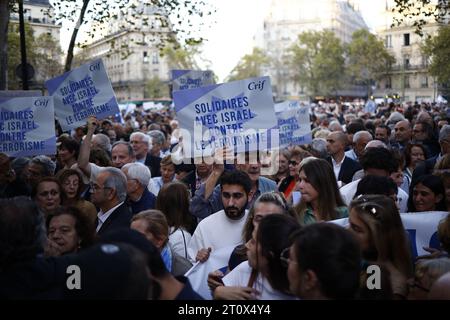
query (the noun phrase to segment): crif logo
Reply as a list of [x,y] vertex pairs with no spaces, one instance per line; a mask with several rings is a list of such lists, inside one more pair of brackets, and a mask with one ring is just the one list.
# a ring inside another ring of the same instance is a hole
[[100,62],[97,62],[89,66],[89,70],[92,71],[99,71],[100,69]]
[[49,99],[38,99],[34,101],[34,105],[37,107],[44,107],[44,108],[48,106]]
[[256,82],[251,82],[248,84],[248,88],[250,91],[257,90],[262,91],[264,87],[265,81],[267,80],[260,80]]

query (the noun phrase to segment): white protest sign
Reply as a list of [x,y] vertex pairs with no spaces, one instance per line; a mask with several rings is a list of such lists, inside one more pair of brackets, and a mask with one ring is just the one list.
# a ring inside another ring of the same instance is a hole
[[213,72],[208,70],[207,71],[193,70],[172,70],[172,87],[173,85],[172,91],[191,89],[214,84]]
[[211,155],[214,150],[225,146],[236,152],[266,150],[278,147],[277,122],[274,113],[270,77],[260,77],[192,89],[176,91],[173,93],[176,111],[183,137],[183,146],[185,154],[191,157],[200,157],[204,155]]
[[52,155],[56,154],[56,145],[53,98],[47,96],[45,97],[28,97],[4,99],[0,99],[0,152],[4,153],[11,157],[20,157],[38,155]]
[[297,145],[308,144],[312,142],[311,127],[309,113],[309,106],[300,106],[299,101],[286,101],[275,105],[275,110],[278,122],[279,134],[279,144],[280,148],[284,148],[290,145]]
[[209,257],[205,262],[201,263],[197,263],[186,273],[189,280],[193,289],[200,295],[205,299],[211,300],[212,298],[211,292],[207,284],[208,274],[213,271],[220,269],[227,266],[229,258],[235,246],[230,246],[214,250],[212,250]]
[[[437,229],[439,222],[447,216],[448,212],[433,211],[431,212],[407,213],[402,213],[401,216],[402,222],[405,229],[408,233],[410,240],[413,257],[428,254],[422,247],[428,247],[439,248],[439,241],[437,237]],[[330,221],[347,228],[349,225],[349,219],[347,218]]]
[[87,118],[92,115],[101,120],[109,116],[113,116],[119,112],[118,105],[110,82],[104,66],[102,60],[100,59],[83,65],[60,76],[47,81],[45,85],[49,92],[54,98],[55,112],[63,130],[66,131],[86,124]]

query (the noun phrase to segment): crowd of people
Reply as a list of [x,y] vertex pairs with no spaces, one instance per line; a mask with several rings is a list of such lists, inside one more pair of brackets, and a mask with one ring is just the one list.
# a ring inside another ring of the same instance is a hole
[[[234,165],[213,158],[179,163],[172,151],[180,143],[177,118],[169,109],[154,113],[138,108],[121,123],[108,119],[89,118],[85,126],[66,132],[57,129],[57,155],[12,158],[0,152],[0,298],[5,299],[147,299],[180,300],[203,299],[185,275],[197,264],[206,263],[216,251],[229,250],[221,270],[208,270],[204,277],[213,299],[221,300],[372,299],[450,299],[450,214],[436,225],[439,246],[425,248],[429,255],[414,256],[412,241],[402,222],[401,213],[450,211],[450,109],[447,105],[417,104],[379,104],[375,113],[365,112],[364,107],[331,103],[313,106],[311,113],[312,142],[307,145],[292,145],[279,151],[272,161],[277,161],[278,171],[270,176],[262,176],[262,168],[273,165],[253,153],[233,154]],[[68,285],[73,265],[81,268],[80,289]],[[374,266],[380,270],[379,288],[370,287],[370,272]],[[347,228],[330,221],[348,218]]]

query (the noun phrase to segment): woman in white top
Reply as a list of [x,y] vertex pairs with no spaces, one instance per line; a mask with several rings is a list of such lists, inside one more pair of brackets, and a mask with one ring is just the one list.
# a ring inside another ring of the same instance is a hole
[[156,208],[165,214],[170,229],[169,236],[169,243],[171,244],[173,251],[184,258],[188,258],[187,247],[191,238],[191,233],[194,229],[195,220],[189,211],[189,192],[187,186],[180,182],[174,181],[163,186],[158,195],[156,202]]
[[292,217],[285,215],[274,214],[264,217],[252,234],[252,238],[246,243],[248,261],[242,263],[225,276],[222,280],[225,286],[219,286],[215,288],[213,295],[215,299],[228,299],[232,300],[249,299],[272,300],[287,300],[296,298],[289,291],[289,282],[287,278],[287,266],[280,259],[280,255],[284,248],[289,247],[290,243],[290,235],[299,228],[298,222]]

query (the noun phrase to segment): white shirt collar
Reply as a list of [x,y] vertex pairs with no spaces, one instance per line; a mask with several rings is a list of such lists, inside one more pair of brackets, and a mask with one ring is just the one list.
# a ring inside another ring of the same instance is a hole
[[103,213],[102,210],[99,211],[97,216],[98,218],[98,224],[96,229],[97,233],[101,227],[104,223],[115,210],[125,202],[121,202],[116,206],[114,207],[107,211],[108,212]]

